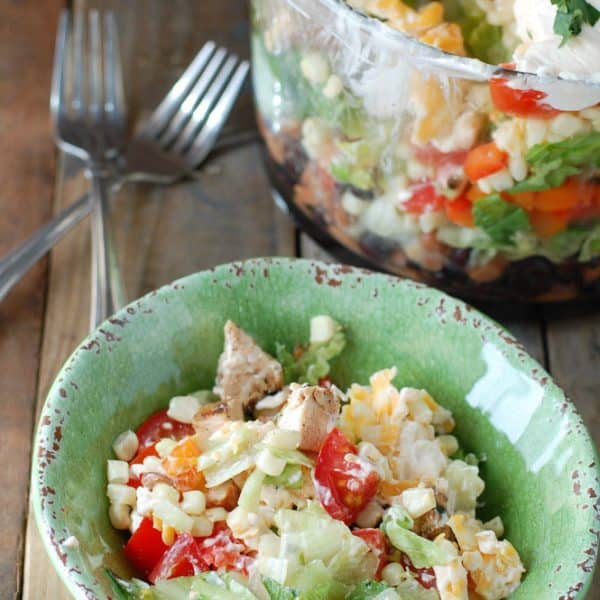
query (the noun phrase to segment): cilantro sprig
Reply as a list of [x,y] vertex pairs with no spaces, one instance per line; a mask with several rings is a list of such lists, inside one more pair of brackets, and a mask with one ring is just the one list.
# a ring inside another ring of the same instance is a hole
[[584,0],[551,0],[552,4],[557,6],[557,11],[553,26],[553,29],[556,34],[562,36],[561,46],[565,44],[571,37],[579,35],[581,32],[585,23],[594,26],[600,17],[600,12],[594,7]]

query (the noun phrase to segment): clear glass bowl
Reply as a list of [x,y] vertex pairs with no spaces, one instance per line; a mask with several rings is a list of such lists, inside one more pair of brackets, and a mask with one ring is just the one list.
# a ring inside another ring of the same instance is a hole
[[[600,146],[593,161],[570,170],[559,161],[569,143],[596,143],[600,137],[600,107],[587,108],[590,96],[600,98],[599,88],[593,84],[530,75],[443,52],[350,9],[342,0],[252,0],[253,75],[258,122],[267,147],[267,166],[273,186],[308,232],[344,259],[432,284],[463,296],[492,300],[548,301],[600,296]],[[540,89],[581,106],[567,111],[550,110]],[[515,99],[536,105],[530,115],[512,108]]]

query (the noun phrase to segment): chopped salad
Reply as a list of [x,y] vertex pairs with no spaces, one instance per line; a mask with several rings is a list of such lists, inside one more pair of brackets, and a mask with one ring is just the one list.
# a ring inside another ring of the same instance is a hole
[[568,3],[555,0],[448,0],[443,1],[347,0],[334,11],[327,0],[254,0],[254,80],[260,127],[266,141],[276,188],[288,201],[354,253],[392,271],[470,293],[519,299],[561,299],[598,292],[600,247],[600,86],[565,90],[533,77],[509,80],[501,72],[487,81],[459,77],[451,69],[452,57],[447,57],[448,73],[418,62],[418,51],[378,38],[376,28],[366,33],[349,16],[348,7],[453,55],[472,57],[510,69],[536,69],[537,74],[600,82],[600,12],[587,2]]
[[312,318],[310,343],[290,350],[278,345],[275,358],[260,348],[250,336],[230,320],[225,326],[225,341],[213,390],[172,398],[167,409],[154,413],[134,431],[126,431],[114,441],[115,458],[107,461],[109,516],[114,527],[129,533],[123,552],[139,578],[124,580],[107,570],[117,599],[358,600],[419,600],[502,599],[518,588],[524,568],[515,548],[504,537],[501,517],[482,523],[475,513],[484,488],[475,457],[462,452],[453,434],[453,416],[424,390],[394,387],[395,368],[384,369],[372,375],[368,385],[353,384],[345,393],[330,380],[330,365],[346,346],[343,328],[327,315]]

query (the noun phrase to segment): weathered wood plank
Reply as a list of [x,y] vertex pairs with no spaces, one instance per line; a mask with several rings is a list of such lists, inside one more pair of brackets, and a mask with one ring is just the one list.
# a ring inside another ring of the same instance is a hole
[[[2,131],[0,138],[0,205],[3,209],[0,224],[0,256],[5,254],[42,224],[51,214],[54,156],[48,111],[48,101],[53,40],[60,0],[49,0],[41,4],[32,0],[0,4],[0,124]],[[47,274],[47,265],[45,261],[37,265],[0,305],[0,372],[3,376],[0,398],[0,462],[4,467],[0,474],[0,488],[2,492],[2,509],[0,513],[0,530],[4,536],[0,553],[0,598],[14,598],[19,594],[29,476],[30,446]]]

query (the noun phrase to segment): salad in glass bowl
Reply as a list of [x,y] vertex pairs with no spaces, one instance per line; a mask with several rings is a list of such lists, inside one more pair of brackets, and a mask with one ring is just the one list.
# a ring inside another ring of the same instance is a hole
[[410,0],[252,0],[254,84],[259,126],[267,145],[267,164],[273,188],[312,235],[355,261],[440,286],[458,294],[485,299],[529,301],[561,300],[600,296],[600,5],[596,0],[569,2],[554,0],[445,0],[438,2]]
[[214,390],[171,398],[168,408],[152,415],[135,430],[122,433],[113,445],[116,458],[107,462],[109,517],[114,527],[129,532],[123,551],[140,578],[124,581],[108,571],[116,597],[129,599],[354,600],[502,599],[519,587],[524,568],[516,549],[504,537],[501,517],[482,523],[477,517],[478,498],[485,488],[474,455],[465,455],[452,433],[455,424],[451,413],[435,401],[425,390],[394,386],[395,368],[374,372],[368,386],[354,384],[344,393],[329,378],[330,362],[336,359],[346,344],[343,328],[326,315],[312,318],[310,343],[290,349],[278,345],[276,358],[263,351],[250,336],[230,320],[225,326],[225,346],[219,360]]

